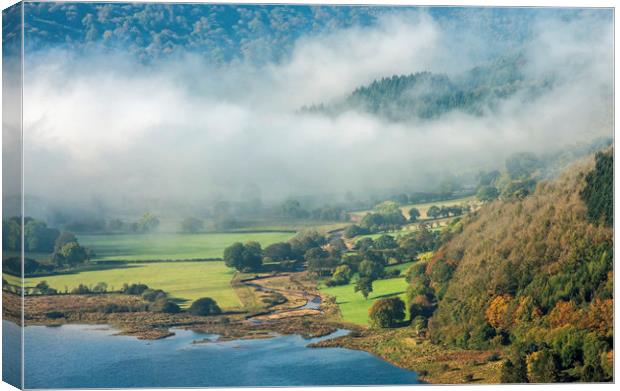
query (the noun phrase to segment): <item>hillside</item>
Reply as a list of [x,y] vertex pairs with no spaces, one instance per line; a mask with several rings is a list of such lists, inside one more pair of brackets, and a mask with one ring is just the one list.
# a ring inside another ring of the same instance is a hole
[[551,80],[526,81],[523,74],[524,59],[520,56],[515,55],[499,59],[487,64],[475,67],[461,74],[451,76],[429,72],[422,72],[406,75],[395,75],[375,80],[367,85],[359,87],[341,101],[320,104],[302,108],[305,112],[335,115],[348,110],[353,110],[380,116],[391,121],[407,121],[415,118],[426,119],[435,118],[454,110],[478,115],[496,106],[501,100],[512,96],[519,91],[523,92],[528,96],[535,96],[542,89],[548,87]]
[[[522,199],[500,200],[484,205],[480,210],[464,220],[463,230],[439,249],[425,271],[437,301],[437,308],[428,325],[433,342],[467,348],[504,347],[512,352],[501,375],[504,382],[605,381],[611,380],[613,356],[613,232],[610,221],[600,217],[599,210],[612,210],[610,205],[601,208],[601,204],[613,202],[612,186],[601,186],[601,182],[610,182],[613,168],[611,150],[595,158],[591,157],[572,166],[556,179],[540,182],[533,194]],[[592,201],[592,193],[603,192],[596,199]]]

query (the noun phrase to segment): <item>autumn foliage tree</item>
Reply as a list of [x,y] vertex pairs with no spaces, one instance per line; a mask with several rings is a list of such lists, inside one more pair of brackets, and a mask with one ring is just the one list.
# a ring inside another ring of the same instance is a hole
[[490,302],[485,312],[486,319],[491,326],[497,330],[501,331],[509,329],[512,323],[512,319],[510,310],[512,297],[509,295],[498,295]]
[[399,297],[393,297],[392,298],[380,299],[374,302],[369,311],[369,316],[370,322],[373,327],[385,328],[394,327],[404,320],[405,316],[405,304]]

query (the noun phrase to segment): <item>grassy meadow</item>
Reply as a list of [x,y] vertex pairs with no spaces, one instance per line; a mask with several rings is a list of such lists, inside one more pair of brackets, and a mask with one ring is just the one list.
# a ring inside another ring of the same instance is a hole
[[[379,280],[373,281],[373,290],[366,300],[360,292],[354,292],[354,278],[350,284],[340,286],[330,287],[321,286],[320,291],[325,294],[335,297],[344,321],[361,325],[368,325],[368,310],[376,300],[387,297],[396,295],[405,301],[405,292],[408,285],[403,275],[395,278]],[[393,268],[401,270],[401,274],[413,263],[410,262],[402,264],[387,267],[388,270]]]
[[180,260],[214,258],[221,258],[225,248],[235,242],[258,241],[263,247],[276,242],[286,241],[296,234],[293,232],[238,232],[233,233],[208,233],[186,234],[165,233],[157,234],[135,234],[79,235],[78,238],[81,245],[91,248],[96,252],[95,260],[124,260],[128,261],[151,260]]
[[[61,291],[74,288],[81,284],[93,286],[100,282],[107,282],[109,290],[118,290],[125,283],[143,283],[154,289],[161,289],[167,292],[183,306],[189,305],[194,300],[201,297],[212,297],[222,308],[237,308],[241,304],[230,283],[234,273],[233,269],[226,267],[223,261],[210,261],[206,262],[166,262],[129,264],[107,269],[79,272],[41,277],[25,278],[25,287],[33,287],[39,282],[45,280],[51,287]],[[16,279],[9,276],[9,281]]]

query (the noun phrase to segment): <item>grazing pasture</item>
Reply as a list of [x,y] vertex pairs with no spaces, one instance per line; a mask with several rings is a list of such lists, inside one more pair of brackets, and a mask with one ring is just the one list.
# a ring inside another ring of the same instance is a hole
[[240,302],[230,283],[234,273],[233,269],[226,267],[223,261],[210,261],[206,262],[173,262],[139,263],[118,265],[118,267],[41,277],[25,278],[25,287],[33,287],[39,282],[45,280],[52,287],[62,292],[66,289],[70,290],[81,284],[92,287],[100,282],[105,282],[108,286],[108,290],[119,290],[124,283],[143,283],[154,289],[161,289],[169,293],[173,299],[177,299],[182,307],[186,307],[194,300],[201,297],[210,297],[216,300],[221,307],[227,309],[241,307]]
[[128,261],[151,260],[181,260],[215,258],[221,258],[225,248],[235,242],[257,241],[264,247],[275,242],[286,241],[296,234],[292,232],[249,232],[178,234],[172,233],[150,234],[133,234],[79,235],[78,238],[81,245],[91,248],[96,252],[95,260],[124,260]]

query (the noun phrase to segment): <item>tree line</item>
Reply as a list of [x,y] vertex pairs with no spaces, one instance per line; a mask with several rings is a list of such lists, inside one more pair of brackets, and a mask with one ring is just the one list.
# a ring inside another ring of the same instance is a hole
[[[28,217],[24,221],[24,241],[23,245],[25,253],[24,271],[27,276],[43,272],[49,272],[55,270],[72,268],[84,264],[95,255],[91,249],[81,246],[73,233],[66,231],[61,231],[55,228],[48,227],[45,222]],[[21,226],[21,219],[16,217],[3,221],[3,250],[21,252],[22,245]],[[6,272],[16,275],[21,275],[21,258],[17,256],[3,257],[3,266]],[[28,256],[29,253],[38,253],[49,254],[49,262],[40,262]]]

